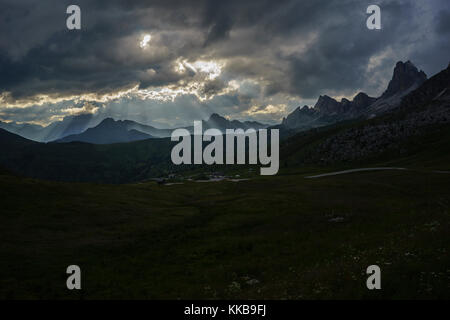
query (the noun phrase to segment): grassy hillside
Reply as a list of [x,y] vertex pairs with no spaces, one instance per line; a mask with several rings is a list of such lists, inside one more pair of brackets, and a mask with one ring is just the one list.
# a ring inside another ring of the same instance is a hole
[[[341,123],[331,126],[299,133],[282,142],[280,152],[280,163],[284,168],[316,166],[320,165],[324,167],[352,167],[378,165],[400,165],[418,167],[427,167],[445,170],[450,169],[450,129],[450,124],[436,124],[419,127],[414,134],[396,137],[386,143],[385,148],[349,161],[339,161],[339,160],[323,162],[324,150],[320,147],[328,140],[332,140],[337,148],[344,147],[343,141],[334,138],[344,135],[350,131],[363,130],[367,128],[376,128],[388,124],[394,124],[399,123],[404,114],[400,112],[369,120],[356,120]],[[353,146],[353,151],[357,151],[361,146],[357,141]],[[358,135],[350,135],[350,139],[358,140]]]
[[0,164],[11,171],[25,176],[60,181],[88,181],[114,183],[121,183],[141,180],[160,175],[165,172],[179,170],[170,163],[170,154],[173,143],[168,139],[152,139],[129,143],[121,143],[105,145],[97,145],[79,142],[65,143],[41,143],[33,142],[11,134],[5,131],[0,131],[0,148],[5,151],[0,154]]
[[[121,185],[104,185],[46,182],[0,175],[0,191],[2,195],[0,263],[0,298],[83,298],[269,298],[280,299],[325,298],[449,298],[449,232],[450,180],[448,174],[418,170],[407,171],[364,172],[316,179],[304,179],[304,173],[262,178],[238,182],[189,182],[177,185],[158,186],[153,183]],[[78,264],[82,270],[82,291],[65,290],[65,268],[71,264]],[[382,290],[374,292],[365,288],[365,269],[372,264],[378,264],[382,270]]]

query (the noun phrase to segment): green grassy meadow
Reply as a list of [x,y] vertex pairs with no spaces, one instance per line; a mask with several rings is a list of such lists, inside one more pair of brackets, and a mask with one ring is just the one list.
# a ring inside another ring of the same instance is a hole
[[[0,172],[0,192],[2,201],[0,219],[0,297],[4,299],[287,299],[391,299],[450,298],[450,256],[448,252],[450,240],[450,174],[433,172],[429,168],[406,171],[363,172],[305,180],[304,175],[327,171],[323,169],[284,170],[277,176],[265,177],[257,176],[248,181],[196,182],[158,186],[155,182],[120,185],[48,182],[13,176]],[[80,265],[82,272],[82,290],[66,290],[66,267],[72,264]],[[366,287],[366,268],[374,263],[381,267],[382,290],[369,291]]]

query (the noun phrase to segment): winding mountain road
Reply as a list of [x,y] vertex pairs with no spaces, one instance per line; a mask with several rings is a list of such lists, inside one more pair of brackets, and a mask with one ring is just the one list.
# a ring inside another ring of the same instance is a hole
[[317,178],[337,175],[350,173],[357,172],[368,171],[387,170],[407,170],[409,169],[398,167],[378,167],[374,168],[362,168],[352,169],[340,171],[332,172],[323,174],[308,176],[304,177],[306,178]]
[[[322,177],[331,176],[356,172],[370,171],[389,170],[410,170],[410,169],[399,167],[376,167],[372,168],[364,168],[350,169],[346,170],[327,173],[315,175],[307,176],[303,177],[308,179],[311,178],[318,178]],[[446,174],[450,174],[450,171],[434,170],[428,172]]]

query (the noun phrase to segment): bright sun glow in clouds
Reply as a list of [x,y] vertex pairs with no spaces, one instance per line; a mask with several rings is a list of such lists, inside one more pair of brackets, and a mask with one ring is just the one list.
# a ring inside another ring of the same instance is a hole
[[203,61],[201,60],[190,63],[186,60],[179,58],[176,62],[175,67],[175,71],[179,73],[184,73],[188,68],[196,74],[201,73],[206,75],[207,79],[212,80],[216,78],[221,74],[224,64],[219,62],[213,61]]
[[141,41],[139,45],[140,45],[141,48],[145,48],[147,46],[151,39],[151,35],[148,34],[144,36],[142,41]]

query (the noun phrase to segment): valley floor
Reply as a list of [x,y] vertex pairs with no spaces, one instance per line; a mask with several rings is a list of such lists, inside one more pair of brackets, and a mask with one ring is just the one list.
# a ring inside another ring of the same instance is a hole
[[[107,185],[46,182],[0,174],[0,192],[2,196],[2,208],[0,216],[0,298],[41,299],[45,298],[70,299],[140,298],[147,299],[216,299],[220,298],[275,299],[450,298],[450,256],[448,252],[450,240],[450,180],[447,175],[426,171],[388,170],[359,172],[307,180],[303,173],[257,178],[240,182],[226,181],[210,183],[189,182],[160,187],[154,182],[123,185]],[[73,264],[80,265],[82,272],[82,291],[66,290],[66,267]],[[369,291],[366,287],[366,267],[379,264],[382,274],[382,290]]]

